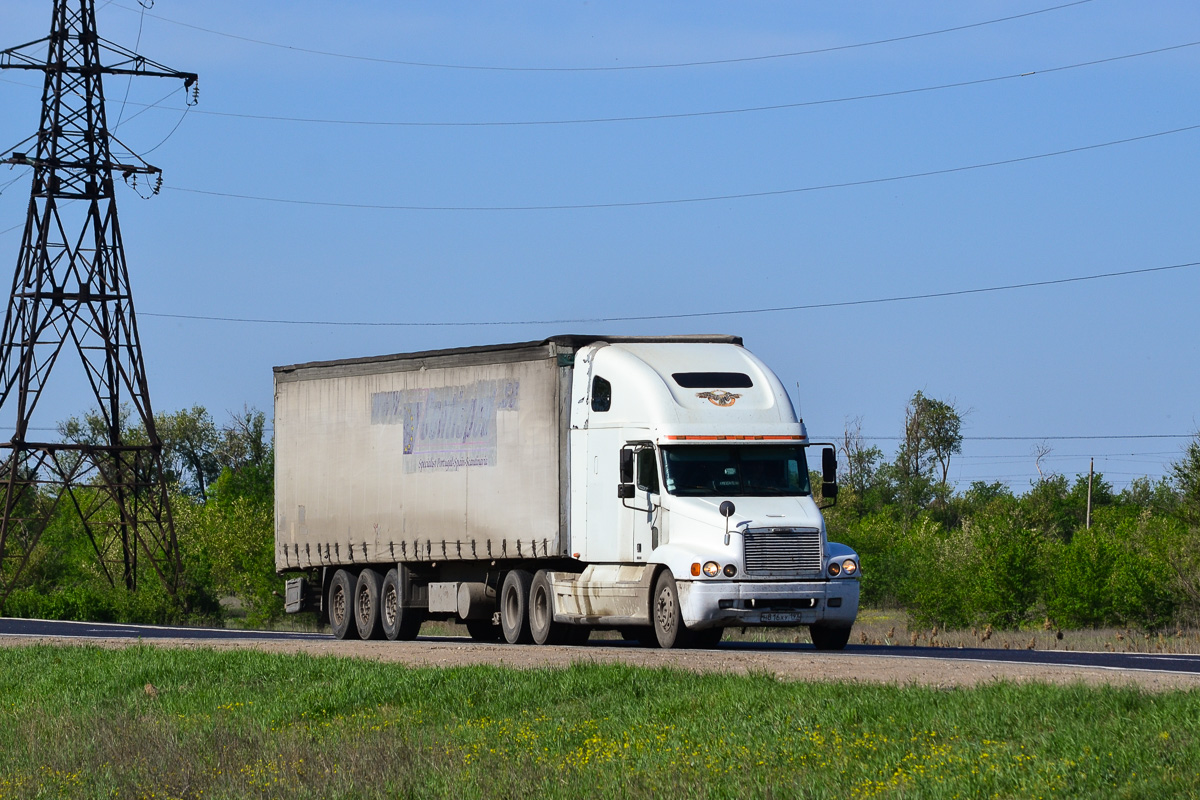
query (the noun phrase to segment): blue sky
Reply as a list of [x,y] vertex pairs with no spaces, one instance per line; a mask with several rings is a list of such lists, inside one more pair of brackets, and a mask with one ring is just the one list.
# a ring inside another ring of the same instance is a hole
[[[1023,490],[1036,475],[1032,451],[1042,437],[1053,450],[1042,466],[1074,477],[1092,458],[1118,489],[1137,475],[1161,475],[1186,439],[1068,439],[1063,437],[1192,435],[1200,425],[1196,309],[1200,267],[954,297],[794,311],[651,320],[591,321],[837,303],[1029,283],[1200,262],[1198,130],[1164,133],[1200,124],[1200,43],[1200,17],[1196,3],[1095,0],[991,24],[975,24],[1058,6],[1055,2],[668,3],[256,2],[159,0],[143,16],[136,0],[97,1],[100,35],[176,68],[200,73],[200,103],[184,116],[181,92],[138,114],[177,87],[156,78],[127,81],[108,79],[109,117],[121,139],[164,171],[164,190],[148,202],[122,187],[118,202],[155,409],[205,405],[219,418],[246,405],[272,408],[272,365],[589,332],[621,334],[737,333],[781,375],[815,435],[837,437],[852,419],[889,454],[913,391],[954,401],[966,414],[964,455],[951,468],[956,481],[999,480]],[[0,147],[12,147],[36,130],[41,96],[36,73],[0,73]],[[0,264],[15,265],[29,189],[28,170],[1,174],[0,235]],[[1,47],[48,33],[49,0],[8,0],[0,10]],[[62,361],[42,412],[52,421],[85,410]],[[651,120],[539,125],[403,125],[394,123],[504,123],[689,114],[803,103],[801,107]],[[414,323],[406,327],[269,324],[174,318],[170,315],[302,321]],[[700,202],[536,210],[486,209],[635,203],[795,190],[809,191]],[[883,182],[874,181],[1067,151],[1153,134],[1161,136],[1014,163]],[[334,207],[198,194],[191,190],[285,200],[394,208]],[[597,69],[703,61],[728,63],[647,69]],[[1170,47],[1178,49],[1088,66],[1074,65]],[[339,124],[257,119],[225,114],[334,120]],[[809,50],[825,53],[732,61]]]

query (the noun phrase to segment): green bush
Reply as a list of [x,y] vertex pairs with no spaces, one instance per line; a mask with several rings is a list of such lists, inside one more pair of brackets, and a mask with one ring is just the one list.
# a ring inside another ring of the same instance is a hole
[[947,529],[928,520],[915,528],[916,549],[925,568],[910,571],[909,605],[919,623],[959,628],[985,624],[1011,629],[1032,618],[1039,601],[1041,536],[1003,515],[982,515],[956,529]]

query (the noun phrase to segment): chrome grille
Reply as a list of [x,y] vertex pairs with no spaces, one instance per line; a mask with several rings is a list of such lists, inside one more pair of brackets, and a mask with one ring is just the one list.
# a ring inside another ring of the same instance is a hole
[[749,575],[761,574],[804,573],[820,574],[822,570],[821,536],[818,529],[753,529],[745,531],[744,538],[745,572]]

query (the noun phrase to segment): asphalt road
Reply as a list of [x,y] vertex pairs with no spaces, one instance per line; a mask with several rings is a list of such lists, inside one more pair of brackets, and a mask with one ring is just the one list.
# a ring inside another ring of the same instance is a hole
[[242,640],[275,640],[318,639],[326,638],[325,634],[293,632],[245,631],[223,629],[62,621],[57,621],[11,618],[0,618],[0,637],[28,637],[32,638],[51,637],[71,638],[134,639]]
[[[1126,671],[1150,671],[1200,675],[1200,655],[985,649],[979,648],[923,648],[917,647],[857,645],[851,644],[842,652],[846,655],[904,659],[929,659],[991,663],[1032,664]],[[228,641],[251,640],[263,641],[330,640],[330,635],[322,633],[245,631],[223,629],[117,624],[0,618],[0,637],[130,639],[178,639],[198,641]],[[780,654],[791,652],[810,654],[814,652],[811,645],[780,643],[727,642],[720,645],[718,650],[749,652],[762,651]],[[637,645],[615,641],[592,641],[583,648],[629,648]],[[422,641],[472,645],[468,640],[451,637],[421,637]],[[824,653],[835,659],[839,653]]]

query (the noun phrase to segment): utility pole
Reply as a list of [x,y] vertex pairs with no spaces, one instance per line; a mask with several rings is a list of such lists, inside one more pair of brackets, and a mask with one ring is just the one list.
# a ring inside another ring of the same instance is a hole
[[1086,518],[1086,528],[1090,530],[1091,524],[1092,498],[1092,494],[1094,470],[1094,458],[1091,458],[1089,464],[1089,473]]
[[[0,444],[0,489],[3,493],[3,515],[0,519],[0,613],[49,522],[63,506],[75,510],[107,581],[137,589],[140,558],[144,558],[173,596],[178,585],[180,562],[163,469],[161,442],[156,434],[115,201],[114,172],[136,188],[139,177],[156,194],[161,172],[131,153],[114,157],[112,150],[127,151],[107,128],[102,79],[106,75],[153,76],[180,79],[195,98],[196,74],[174,71],[97,36],[94,0],[54,0],[50,36],[0,52],[0,68],[44,72],[45,78],[39,131],[0,158],[0,163],[33,167],[28,214],[0,341],[0,409],[16,411],[12,438]],[[66,441],[52,441],[34,416],[53,368],[63,354],[80,369],[95,429]],[[130,437],[126,422],[143,427],[145,437]],[[31,52],[47,47],[44,59]]]

